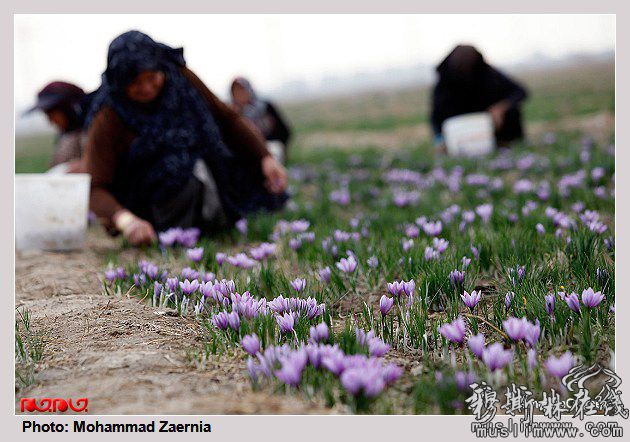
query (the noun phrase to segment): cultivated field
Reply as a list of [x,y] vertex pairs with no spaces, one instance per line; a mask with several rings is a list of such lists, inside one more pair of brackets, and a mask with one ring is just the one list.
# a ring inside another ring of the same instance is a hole
[[[45,252],[16,253],[16,409],[21,397],[88,397],[90,414],[342,413],[465,413],[470,382],[487,381],[498,390],[513,382],[528,386],[539,399],[544,391],[560,390],[559,379],[575,364],[598,362],[610,367],[615,347],[614,232],[614,65],[601,65],[524,76],[532,97],[525,108],[529,140],[484,160],[461,160],[434,156],[430,146],[427,90],[412,89],[286,105],[284,111],[295,127],[296,137],[290,156],[290,188],[293,198],[283,213],[260,215],[238,223],[238,228],[215,238],[196,238],[194,232],[171,232],[161,235],[161,246],[136,251],[92,226],[85,251],[61,254]],[[45,170],[50,139],[17,140],[16,172]]]

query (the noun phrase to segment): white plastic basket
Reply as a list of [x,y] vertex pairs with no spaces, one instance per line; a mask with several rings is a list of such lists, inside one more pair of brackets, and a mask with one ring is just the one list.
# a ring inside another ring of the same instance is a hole
[[457,156],[461,155],[466,156],[476,156],[488,154],[495,150],[496,143],[492,118],[488,112],[480,112],[461,115],[449,118],[443,122],[442,130],[445,144],[449,155]]
[[90,185],[90,174],[66,174],[62,175],[48,174],[15,174],[15,237],[17,250],[71,250],[81,248],[84,242],[87,226],[88,204]]

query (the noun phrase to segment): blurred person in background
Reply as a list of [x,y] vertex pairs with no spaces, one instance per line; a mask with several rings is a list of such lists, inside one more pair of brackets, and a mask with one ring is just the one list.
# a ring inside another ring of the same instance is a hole
[[218,99],[186,65],[182,48],[175,49],[155,41],[139,31],[129,31],[115,38],[109,46],[106,70],[102,77],[102,83],[92,101],[86,122],[89,126],[85,154],[87,168],[92,177],[90,207],[109,231],[122,233],[132,245],[148,244],[156,240],[156,233],[172,227],[199,227],[206,233],[227,227],[248,214],[260,210],[280,209],[286,200],[286,171],[266,149],[265,140],[232,109]]
[[249,81],[243,77],[236,77],[233,81],[230,89],[233,106],[237,112],[255,125],[268,142],[267,146],[270,151],[278,161],[285,163],[287,159],[287,150],[288,144],[291,134],[289,127],[274,104],[267,100],[259,99]]
[[81,159],[85,140],[85,134],[83,130],[84,117],[86,108],[89,102],[89,96],[79,87],[73,84],[61,81],[57,81],[47,84],[38,94],[36,103],[26,114],[39,110],[45,113],[50,123],[55,127],[58,132],[52,159],[50,164],[52,172],[56,171],[60,172],[75,173],[85,172],[85,168]]
[[493,120],[497,145],[504,146],[508,143],[523,137],[520,106],[527,96],[525,88],[487,63],[480,52],[471,45],[458,45],[452,51],[437,67],[438,81],[433,91],[431,120],[432,128],[435,136],[434,145],[443,152],[442,124],[448,118],[464,114],[485,111],[489,112]]

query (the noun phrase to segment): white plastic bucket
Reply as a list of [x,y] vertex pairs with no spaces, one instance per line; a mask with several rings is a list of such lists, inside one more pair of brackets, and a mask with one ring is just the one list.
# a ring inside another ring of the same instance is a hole
[[84,242],[87,225],[90,178],[90,174],[66,174],[62,175],[48,174],[15,174],[15,237],[17,250],[71,250],[81,248]]
[[444,121],[442,128],[443,135],[448,154],[455,156],[461,155],[468,156],[475,156],[484,155],[492,152],[495,148],[496,142],[494,136],[494,130],[492,118],[488,112],[481,112],[479,113],[470,113],[452,117]]

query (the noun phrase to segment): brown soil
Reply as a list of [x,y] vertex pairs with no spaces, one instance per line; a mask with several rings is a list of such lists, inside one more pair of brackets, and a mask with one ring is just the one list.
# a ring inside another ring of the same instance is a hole
[[[103,294],[99,280],[107,253],[117,251],[118,242],[107,237],[99,230],[94,228],[89,231],[87,247],[83,251],[70,253],[34,252],[16,254],[16,307],[31,311],[33,328],[44,333],[44,357],[36,366],[35,383],[27,387],[16,388],[15,411],[20,414],[20,397],[89,398],[88,413],[93,414],[321,414],[334,411],[291,395],[281,395],[263,391],[253,392],[247,377],[245,358],[242,353],[212,357],[201,366],[187,359],[190,350],[201,350],[203,333],[200,325],[192,319],[181,318],[153,308],[136,298],[110,297]],[[138,251],[119,252],[132,261]]]

